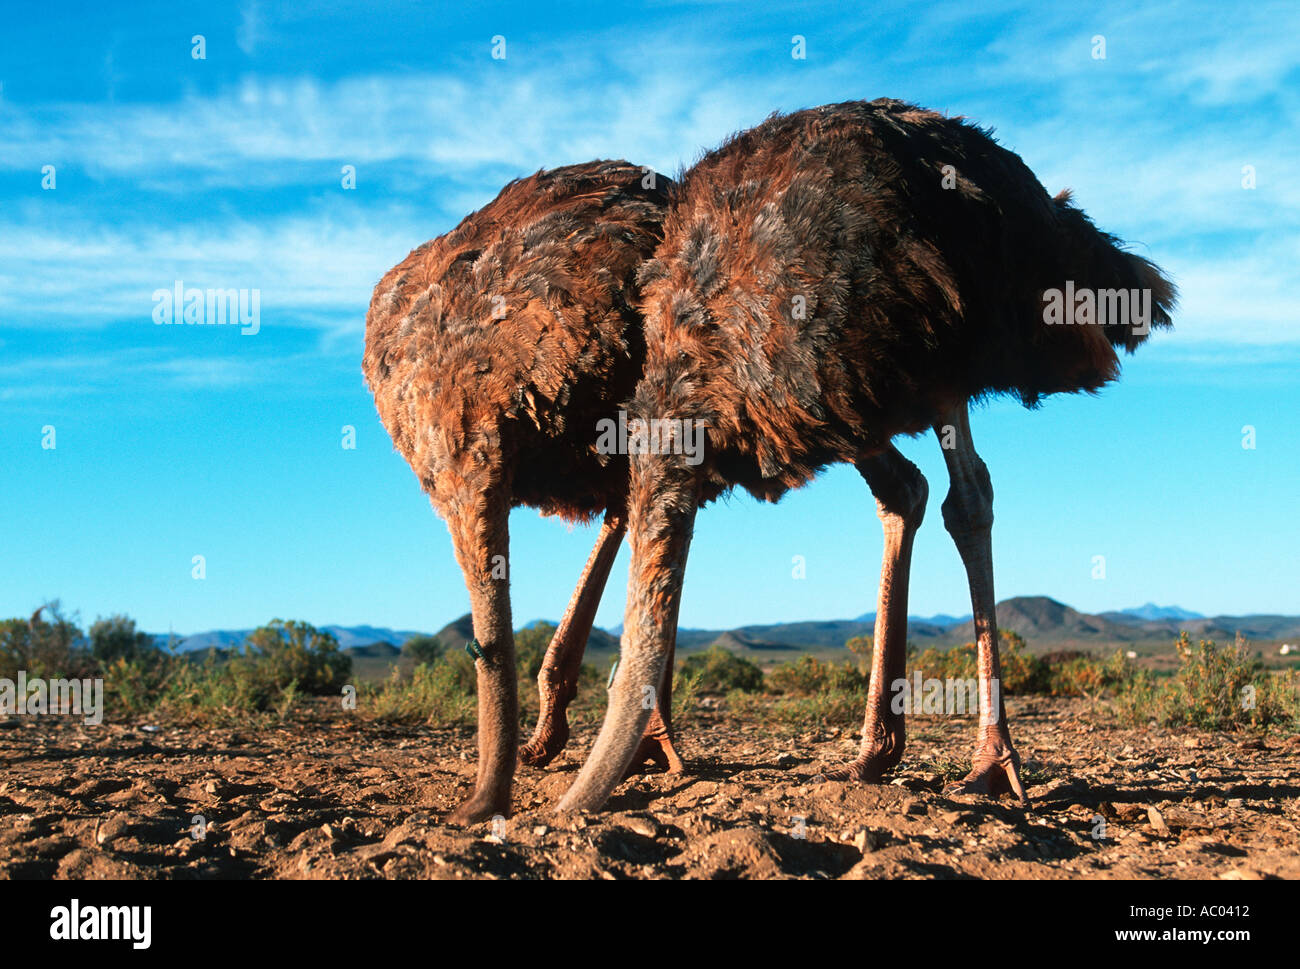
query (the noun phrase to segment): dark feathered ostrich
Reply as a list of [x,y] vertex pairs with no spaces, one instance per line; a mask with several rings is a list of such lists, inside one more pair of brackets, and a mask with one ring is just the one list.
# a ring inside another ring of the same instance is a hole
[[[1000,694],[991,548],[992,487],[969,434],[968,402],[1007,392],[1031,406],[1047,393],[1097,390],[1119,373],[1117,349],[1133,350],[1154,326],[1168,325],[1174,290],[1150,262],[1124,251],[1063,196],[1050,197],[1022,161],[972,125],[893,100],[833,105],[772,118],[703,158],[677,186],[661,246],[642,272],[648,361],[629,413],[638,417],[707,421],[705,460],[694,468],[672,453],[632,456],[628,531],[632,553],[622,661],[612,687],[609,711],[594,749],[560,809],[598,808],[621,777],[647,716],[640,699],[662,674],[701,488],[737,485],[772,501],[834,462],[854,462],[872,487],[886,534],[870,696],[860,756],[839,775],[874,780],[899,761],[904,722],[890,711],[886,686],[903,675],[908,565],[913,534],[924,510],[926,487],[920,472],[891,446],[892,437],[934,429],[941,439],[951,482],[942,513],[968,573],[977,638],[981,703],[978,742],[966,790],[1024,794]],[[1092,293],[1091,320],[1086,297],[1062,311],[1063,294]]]
[[[383,423],[447,525],[471,597],[478,683],[479,767],[475,792],[449,819],[462,824],[509,812],[518,730],[515,657],[508,586],[508,512],[522,504],[573,522],[606,516],[592,555],[547,653],[539,680],[543,707],[535,736],[521,753],[526,762],[544,763],[557,753],[569,735],[565,713],[601,593],[624,530],[627,459],[596,447],[596,427],[629,397],[641,372],[644,350],[633,275],[660,239],[669,180],[624,162],[601,161],[544,172],[509,184],[496,199],[447,234],[416,249],[378,283],[368,312],[363,369]],[[642,747],[643,757],[679,769],[666,717],[669,690],[665,688]]]

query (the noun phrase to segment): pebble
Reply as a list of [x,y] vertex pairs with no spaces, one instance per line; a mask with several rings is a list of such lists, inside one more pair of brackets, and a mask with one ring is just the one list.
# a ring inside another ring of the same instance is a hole
[[880,833],[864,827],[857,832],[853,842],[860,852],[865,855],[878,849],[884,841]]
[[1170,831],[1161,812],[1154,806],[1149,806],[1147,812],[1150,825],[1156,834],[1162,836],[1168,836]]
[[651,818],[640,816],[632,816],[626,820],[626,827],[632,831],[647,838],[654,839],[658,837],[660,833],[659,825]]

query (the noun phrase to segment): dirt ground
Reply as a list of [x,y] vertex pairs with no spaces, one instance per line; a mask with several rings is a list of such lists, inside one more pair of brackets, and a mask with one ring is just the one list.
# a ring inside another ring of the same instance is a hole
[[473,730],[386,726],[344,714],[311,713],[302,721],[258,729],[201,729],[139,723],[88,727],[52,716],[0,722],[0,877],[7,878],[893,878],[1292,878],[1300,876],[1300,738],[1098,727],[1083,701],[1028,699],[1008,703],[1013,736],[1025,761],[1031,806],[940,793],[967,761],[975,727],[967,718],[912,717],[908,755],[892,782],[878,786],[821,782],[818,769],[842,762],[857,746],[851,730],[806,731],[742,722],[704,709],[679,731],[687,774],[643,776],[620,786],[606,812],[562,818],[548,812],[571,782],[597,726],[576,729],[569,751],[546,770],[520,768],[513,818],[463,831],[439,821],[471,788],[474,766]]

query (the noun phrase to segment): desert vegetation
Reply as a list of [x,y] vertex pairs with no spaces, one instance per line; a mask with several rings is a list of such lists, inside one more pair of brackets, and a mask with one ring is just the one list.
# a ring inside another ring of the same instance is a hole
[[[276,619],[250,633],[238,647],[181,653],[159,647],[125,615],[98,619],[85,631],[54,602],[31,618],[0,621],[0,676],[13,680],[22,669],[29,678],[104,678],[107,713],[193,723],[271,722],[291,718],[307,697],[338,698],[344,710],[351,689],[360,718],[443,727],[471,725],[475,710],[476,677],[473,657],[431,636],[414,636],[403,645],[404,665],[393,664],[387,676],[367,680],[354,676],[351,657],[339,648],[333,636],[305,622]],[[1184,634],[1173,644],[1180,665],[1173,672],[1142,668],[1120,649],[1108,655],[1080,651],[1034,654],[1019,634],[1000,631],[1004,696],[1084,698],[1092,717],[1127,726],[1194,727],[1210,730],[1296,730],[1300,725],[1300,674],[1270,672],[1244,639],[1225,646]],[[808,655],[764,667],[718,645],[687,655],[677,664],[673,715],[689,724],[701,709],[776,726],[858,728],[868,697],[871,642],[857,637],[844,645],[851,657],[839,662]],[[977,678],[975,643],[948,648],[907,649],[908,679],[963,681]],[[556,627],[547,622],[516,630],[516,661],[525,723],[537,717],[539,703],[531,690]],[[602,664],[583,663],[573,712],[577,722],[596,723],[606,710],[606,685],[616,658]]]

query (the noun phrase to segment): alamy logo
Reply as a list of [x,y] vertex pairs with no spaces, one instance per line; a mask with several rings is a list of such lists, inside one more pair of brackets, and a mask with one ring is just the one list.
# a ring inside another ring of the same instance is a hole
[[1144,336],[1150,333],[1152,293],[1150,289],[1102,289],[1076,288],[1073,281],[1067,281],[1064,290],[1052,288],[1043,293],[1043,320],[1049,325],[1132,325],[1135,335]]
[[57,906],[51,910],[50,938],[57,941],[131,941],[135,950],[149,949],[151,943],[151,906],[81,906],[78,899],[73,898],[68,906]]
[[46,679],[38,677],[28,677],[26,670],[18,670],[17,682],[6,677],[0,679],[0,714],[37,715],[81,715],[85,725],[94,726],[103,722],[103,679]]
[[601,454],[684,454],[688,465],[695,466],[702,462],[706,422],[698,419],[694,420],[659,418],[648,420],[637,418],[628,421],[626,411],[620,409],[617,420],[606,418],[597,421],[597,452]]
[[152,319],[156,325],[184,324],[191,325],[240,325],[242,335],[256,335],[260,329],[260,289],[210,289],[186,288],[182,280],[176,280],[172,289],[156,289],[152,295],[154,305]]
[[[979,680],[975,678],[924,678],[918,669],[912,679],[900,678],[891,682],[891,710],[896,714],[929,714],[952,715],[974,714],[979,712]],[[988,709],[995,723],[1001,711],[999,681],[991,677],[988,681]]]

